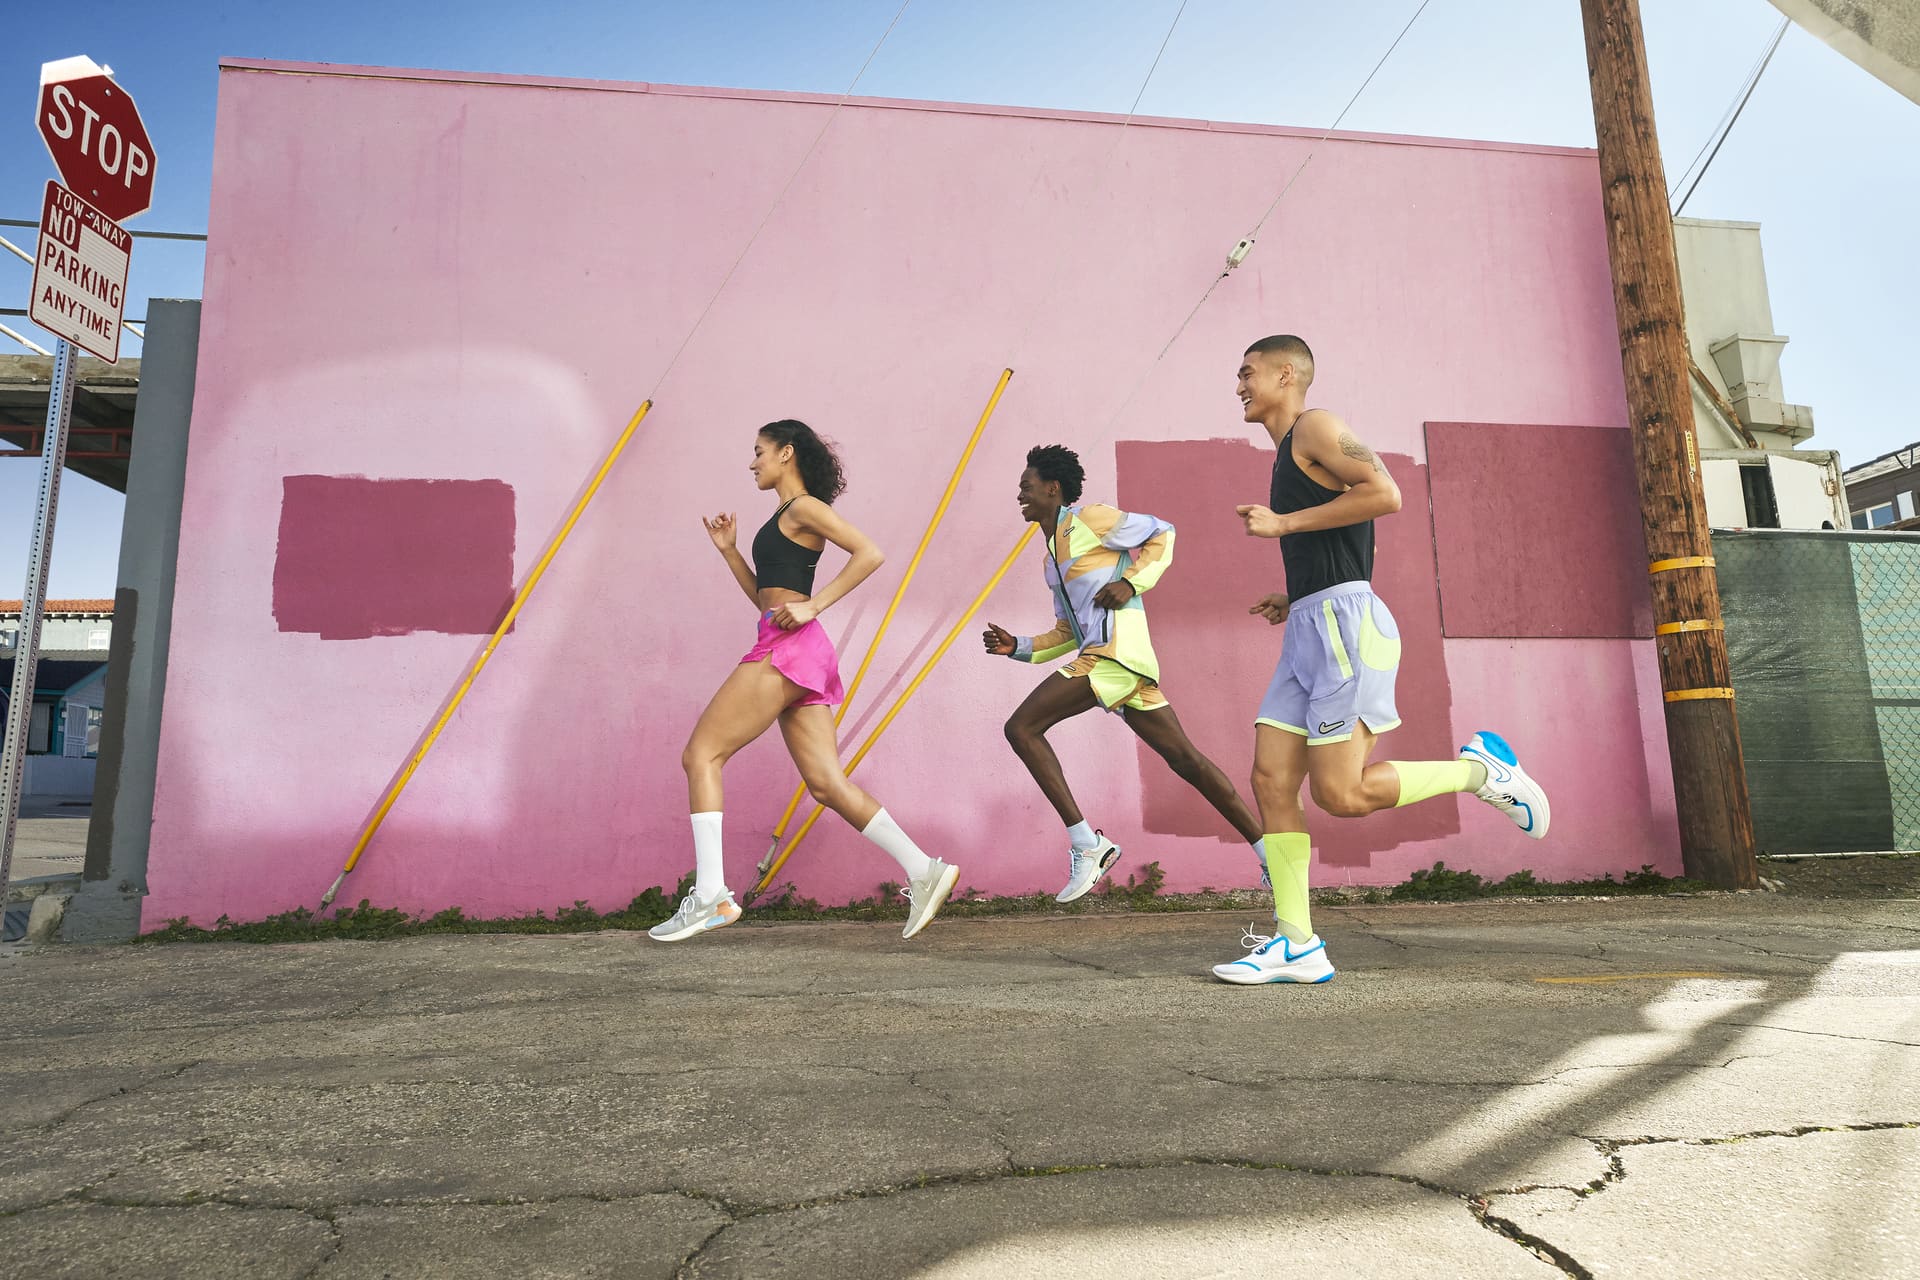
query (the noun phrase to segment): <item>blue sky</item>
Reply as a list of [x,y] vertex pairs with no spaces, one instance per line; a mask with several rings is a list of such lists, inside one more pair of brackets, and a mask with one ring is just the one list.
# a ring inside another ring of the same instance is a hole
[[[138,101],[159,153],[155,209],[132,225],[155,230],[205,230],[219,57],[236,56],[839,93],[899,8],[899,0],[733,0],[396,3],[346,0],[313,7],[266,0],[99,1],[86,6],[41,6],[9,23],[0,72],[19,107],[0,136],[0,217],[34,218],[51,165],[30,122],[40,62],[83,52],[109,65]],[[1911,236],[1920,215],[1920,109],[1796,28],[1791,31],[1686,214],[1761,222],[1776,328],[1792,338],[1782,365],[1788,399],[1814,406],[1818,432],[1813,442],[1857,463],[1920,438],[1904,384],[1920,271]],[[1180,0],[913,0],[859,87],[860,94],[1123,112],[1132,101]],[[1342,126],[1357,129],[1591,147],[1593,128],[1577,0],[1434,0]],[[1355,0],[1339,5],[1266,0],[1189,0],[1140,112],[1324,128],[1359,84],[1420,0]],[[1676,178],[1714,127],[1780,20],[1767,0],[1642,0],[1656,110],[1670,176]],[[65,481],[50,590],[57,596],[110,596],[116,567],[121,496],[69,473]],[[36,463],[0,460],[0,598],[19,594],[30,536]],[[142,240],[136,245],[129,316],[150,296],[199,296],[203,257],[197,246]],[[24,307],[31,268],[0,256],[0,306]],[[33,233],[1,229],[16,244]]]

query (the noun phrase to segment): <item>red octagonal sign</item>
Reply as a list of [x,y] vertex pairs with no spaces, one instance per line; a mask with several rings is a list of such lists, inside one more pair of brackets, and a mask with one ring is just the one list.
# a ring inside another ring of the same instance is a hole
[[83,56],[42,64],[37,126],[65,183],[115,221],[125,220],[150,208],[155,164],[154,149],[132,97],[110,78],[110,70]]

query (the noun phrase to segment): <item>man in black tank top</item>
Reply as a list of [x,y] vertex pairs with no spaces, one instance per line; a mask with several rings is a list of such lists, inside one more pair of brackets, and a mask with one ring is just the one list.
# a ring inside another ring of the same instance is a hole
[[1277,667],[1257,716],[1253,783],[1262,821],[1265,871],[1275,897],[1276,937],[1249,934],[1250,954],[1214,967],[1216,977],[1239,984],[1326,982],[1335,975],[1323,943],[1312,930],[1308,891],[1310,844],[1300,792],[1306,781],[1319,808],[1336,817],[1355,817],[1455,792],[1470,792],[1504,812],[1530,837],[1545,836],[1550,816],[1545,793],[1521,768],[1507,742],[1492,732],[1476,733],[1454,761],[1369,762],[1376,736],[1400,725],[1393,694],[1401,645],[1397,625],[1371,587],[1375,545],[1373,521],[1400,510],[1400,491],[1375,453],[1334,413],[1304,406],[1315,369],[1311,350],[1298,336],[1278,335],[1255,342],[1242,357],[1237,388],[1246,421],[1262,424],[1277,448],[1268,504],[1236,507],[1248,535],[1279,540],[1287,590],[1264,595],[1248,612],[1286,628]]

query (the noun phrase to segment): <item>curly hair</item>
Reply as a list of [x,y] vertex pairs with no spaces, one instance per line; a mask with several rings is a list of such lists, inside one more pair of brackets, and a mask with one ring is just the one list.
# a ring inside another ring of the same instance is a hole
[[1026,465],[1035,471],[1041,482],[1059,482],[1064,502],[1070,505],[1078,500],[1082,493],[1085,473],[1075,452],[1060,445],[1031,447],[1026,456]]
[[793,446],[802,480],[809,494],[830,504],[846,490],[846,483],[843,466],[834,446],[803,422],[789,419],[768,423],[757,434],[777,447]]

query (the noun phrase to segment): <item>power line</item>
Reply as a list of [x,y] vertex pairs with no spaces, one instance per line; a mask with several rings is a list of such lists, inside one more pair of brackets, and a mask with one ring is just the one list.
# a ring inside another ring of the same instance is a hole
[[810,160],[839,113],[910,5],[911,0],[904,1],[846,88],[835,102],[825,121],[754,229],[743,248],[725,273],[717,287],[660,374],[647,398],[654,399],[738,269]]
[[[1693,170],[1696,164],[1699,168],[1685,194],[1673,208],[1671,216],[1678,217],[1703,179],[1752,95],[1791,23],[1790,19],[1783,18],[1764,53],[1750,72],[1743,88],[1728,112],[1724,113],[1716,129],[1675,184],[1675,191]],[[1701,163],[1701,155],[1705,153],[1705,163]],[[1669,191],[1670,202],[1674,194]]]
[[[1101,164],[1095,203],[1096,207],[1110,188],[1113,167],[1127,130],[1131,125],[1187,7],[1189,0],[1181,0],[1119,129]],[[1043,304],[1050,301],[1058,292],[1061,281],[1072,260],[1071,253],[1057,254],[1055,269],[1046,287],[1028,310],[1028,323],[1015,345],[1009,364],[1016,369],[1041,318]],[[1034,187],[1030,186],[1027,201],[1030,206]]]
[[1110,422],[1118,422],[1153,372],[1177,342],[1219,285],[1250,253],[1256,237],[1290,191],[1320,146],[1340,125],[1427,8],[1431,0],[1422,1],[1332,122],[1313,143],[1305,156],[1247,236],[1237,243],[1229,253],[1226,267],[1212,278],[1198,300],[1126,395]]

